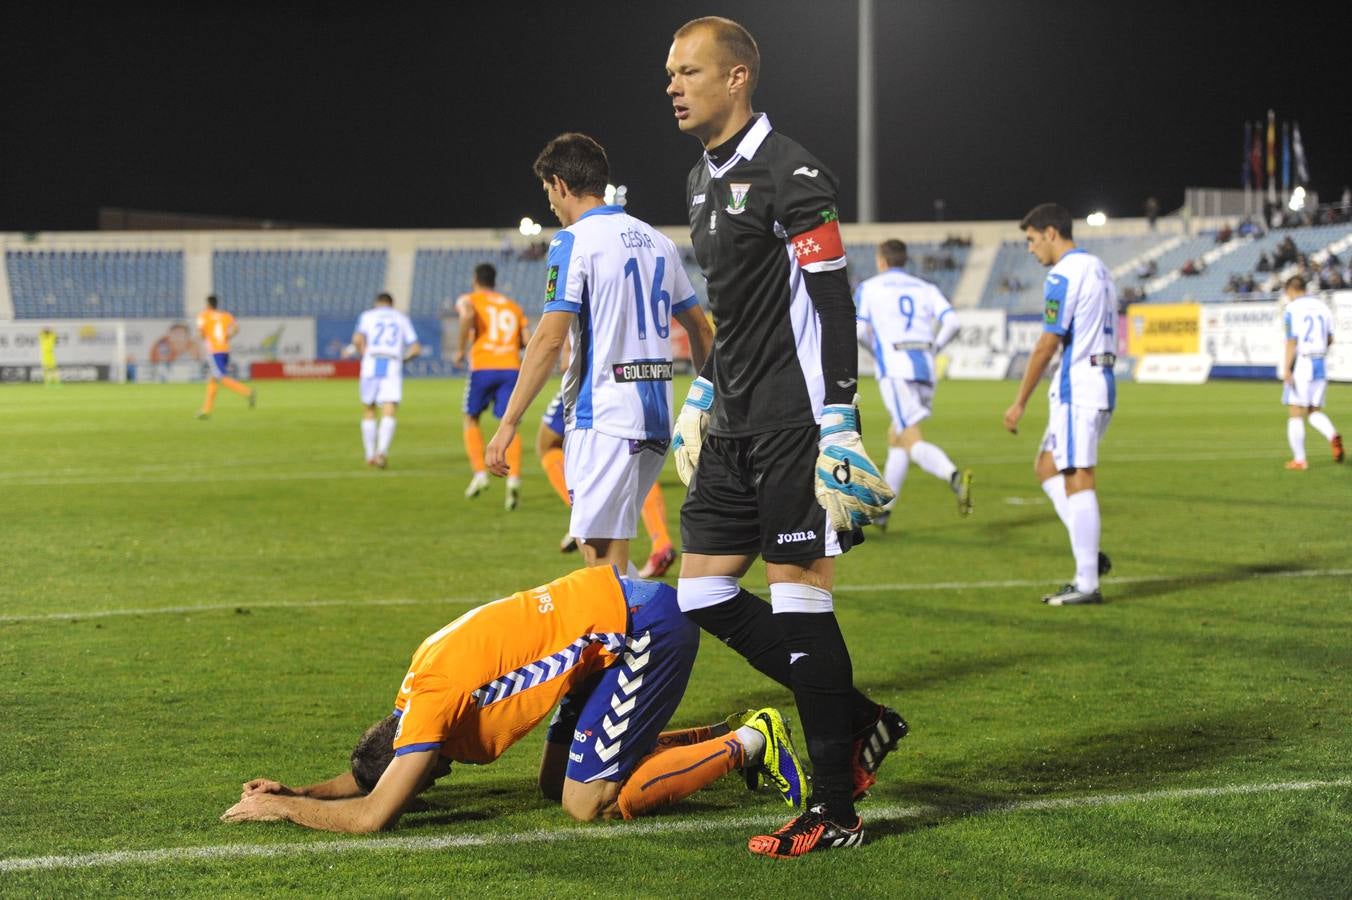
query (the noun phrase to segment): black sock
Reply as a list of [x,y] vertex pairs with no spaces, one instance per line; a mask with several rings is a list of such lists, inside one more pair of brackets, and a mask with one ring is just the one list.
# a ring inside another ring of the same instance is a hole
[[813,804],[825,804],[827,818],[849,827],[857,820],[853,802],[851,693],[855,693],[852,684],[852,667],[847,647],[833,612],[803,613],[775,613],[774,618],[780,624],[791,660],[791,680],[808,754],[813,766]]
[[[790,690],[794,689],[790,676],[789,653],[784,644],[784,635],[769,604],[750,591],[743,589],[731,600],[700,609],[689,611],[685,614],[704,630],[715,636],[741,655],[758,671]],[[848,702],[851,718],[851,734],[874,724],[879,714],[879,705],[853,687]]]

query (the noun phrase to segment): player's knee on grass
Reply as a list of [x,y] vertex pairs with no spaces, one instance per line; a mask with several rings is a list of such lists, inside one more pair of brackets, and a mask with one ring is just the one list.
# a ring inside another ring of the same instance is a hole
[[592,821],[600,817],[611,818],[618,810],[618,799],[621,785],[617,782],[603,780],[583,783],[572,779],[566,779],[563,786],[562,797],[562,805],[565,811],[577,821]]

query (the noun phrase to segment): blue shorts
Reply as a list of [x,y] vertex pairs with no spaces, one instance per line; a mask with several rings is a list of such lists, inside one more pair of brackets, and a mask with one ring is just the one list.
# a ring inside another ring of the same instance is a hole
[[547,428],[560,436],[565,435],[564,406],[564,397],[561,389],[551,401],[543,417],[543,422]]
[[472,371],[466,386],[463,412],[468,415],[479,416],[492,403],[493,413],[496,418],[501,419],[505,412],[508,401],[517,381],[519,371],[514,369]]
[[700,629],[678,609],[675,589],[662,583],[623,579],[630,610],[627,647],[617,662],[585,682],[563,701],[546,738],[553,743],[570,743],[566,778],[581,782],[625,780],[656,746],[658,737],[673,716],[683,697],[698,649]]
[[211,376],[220,378],[228,375],[229,353],[212,353],[210,356],[210,372]]

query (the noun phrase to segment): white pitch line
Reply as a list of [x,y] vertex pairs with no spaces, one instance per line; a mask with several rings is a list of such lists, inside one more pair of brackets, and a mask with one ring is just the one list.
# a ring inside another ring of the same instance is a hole
[[[101,474],[95,470],[58,470],[56,475],[14,471],[0,471],[0,481],[7,487],[86,486],[140,484],[206,484],[262,481],[266,482],[346,479],[368,477],[450,477],[450,468],[397,469],[374,474],[362,466],[326,471],[271,471],[260,468],[236,468],[225,471],[218,470],[199,474],[189,471],[176,472],[166,466],[170,471],[118,470],[124,474]],[[1283,454],[1267,449],[1256,450],[1140,453],[1105,456],[1104,461],[1110,464],[1126,464],[1160,462],[1203,462],[1271,459],[1279,462]],[[974,465],[1010,465],[1027,463],[1027,454],[989,456],[972,456],[966,461]],[[271,460],[258,465],[271,465]],[[409,453],[403,455],[430,455]]]
[[[381,598],[336,600],[244,602],[140,608],[110,609],[11,615],[0,615],[0,624],[167,614],[183,614],[241,609],[301,609],[343,607],[440,605],[472,605],[488,602],[486,597],[421,598]],[[1010,579],[1004,580],[915,583],[848,584],[835,586],[834,593],[905,592],[969,590],[1018,587],[1040,587],[1054,583],[1056,579]],[[1103,578],[1102,584],[1125,584],[1179,581],[1203,584],[1215,580],[1229,580],[1234,576],[1221,570],[1213,573],[1192,573],[1177,575],[1131,576]],[[1309,569],[1303,570],[1252,573],[1233,580],[1280,578],[1319,578],[1352,577],[1352,569]],[[764,594],[764,586],[751,585],[750,590]]]
[[[599,825],[536,829],[508,833],[354,839],[268,844],[232,844],[29,857],[0,858],[0,873],[229,859],[264,858],[359,852],[424,852],[466,847],[544,844],[575,840],[602,840],[660,834],[705,833],[779,824],[783,815],[760,814],[739,816],[652,820],[606,826]],[[868,822],[910,819],[929,816],[960,817],[1101,807],[1150,802],[1316,790],[1352,786],[1352,777],[1328,780],[1249,784],[1008,801],[970,806],[910,806],[888,805],[864,807]]]

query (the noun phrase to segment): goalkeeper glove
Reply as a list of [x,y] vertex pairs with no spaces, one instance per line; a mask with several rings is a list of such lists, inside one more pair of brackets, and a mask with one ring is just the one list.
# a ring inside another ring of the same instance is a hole
[[693,382],[676,421],[672,445],[679,476],[684,484],[688,486],[696,470],[704,436],[706,432],[714,397],[713,384],[707,379],[698,376]]
[[823,408],[816,472],[815,491],[818,502],[827,512],[832,526],[837,532],[850,531],[868,524],[885,509],[895,496],[867,454],[860,437],[858,411],[854,404],[833,404]]

